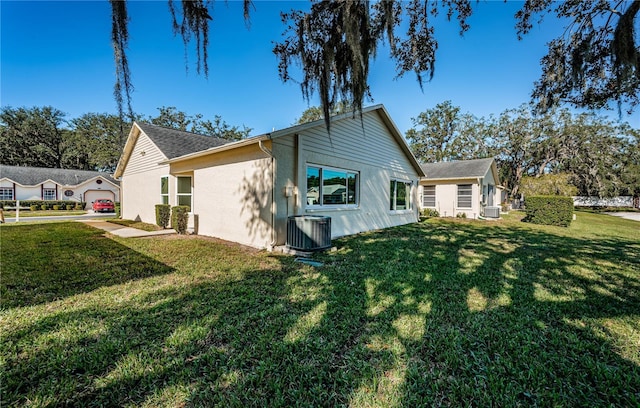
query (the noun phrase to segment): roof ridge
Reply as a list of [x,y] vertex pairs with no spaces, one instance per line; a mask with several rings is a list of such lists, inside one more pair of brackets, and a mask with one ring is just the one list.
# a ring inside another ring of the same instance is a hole
[[139,125],[144,125],[162,129],[170,131],[173,131],[187,134],[204,138],[211,139],[216,139],[228,142],[232,142],[231,141],[217,136],[207,135],[202,134],[193,132],[187,130],[183,130],[165,126],[157,125],[152,123],[146,122],[135,122]]
[[24,169],[33,169],[51,171],[55,171],[59,170],[64,171],[77,171],[91,173],[110,174],[109,172],[105,172],[97,170],[90,170],[70,168],[43,167],[35,166],[28,166],[12,165],[0,164],[0,167],[10,167]]

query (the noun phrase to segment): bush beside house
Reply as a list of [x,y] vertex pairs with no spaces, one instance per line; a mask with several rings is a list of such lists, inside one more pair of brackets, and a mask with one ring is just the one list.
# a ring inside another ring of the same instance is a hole
[[156,224],[164,229],[168,227],[171,217],[171,206],[167,204],[158,204],[155,206],[156,216]]
[[171,214],[171,222],[172,228],[176,230],[180,234],[186,234],[188,224],[188,220],[190,208],[189,206],[173,206]]

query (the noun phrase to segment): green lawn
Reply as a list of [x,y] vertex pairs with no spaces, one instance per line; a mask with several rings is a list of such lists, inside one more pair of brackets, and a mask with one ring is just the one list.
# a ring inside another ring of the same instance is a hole
[[581,213],[568,229],[520,223],[518,214],[499,222],[441,219],[336,240],[337,251],[315,257],[325,265],[317,268],[296,262],[290,257],[256,251],[212,239],[181,236],[135,239],[105,238],[101,232],[79,223],[6,225],[0,227],[2,262],[0,329],[2,378],[0,399],[3,406],[351,406],[355,407],[434,406],[640,406],[640,223],[604,215]]

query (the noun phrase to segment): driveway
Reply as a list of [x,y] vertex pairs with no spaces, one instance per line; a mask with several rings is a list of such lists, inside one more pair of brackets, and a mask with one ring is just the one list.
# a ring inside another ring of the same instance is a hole
[[[19,223],[28,222],[56,221],[75,220],[98,219],[101,218],[114,218],[116,214],[112,213],[97,213],[89,212],[85,214],[75,215],[70,215],[31,217],[19,217]],[[12,223],[16,222],[16,218],[12,217],[10,218],[8,217],[4,219],[6,223]]]
[[640,212],[612,212],[610,213],[605,213],[612,216],[614,216],[621,217],[627,219],[636,221],[640,221]]

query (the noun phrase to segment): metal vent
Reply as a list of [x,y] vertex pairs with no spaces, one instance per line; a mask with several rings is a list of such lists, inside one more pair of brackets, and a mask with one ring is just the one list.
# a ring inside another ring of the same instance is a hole
[[484,211],[485,215],[485,217],[492,218],[500,218],[500,207],[485,207]]
[[331,248],[331,218],[326,216],[306,216],[290,216],[287,221],[287,240],[286,244],[289,248],[306,251],[314,251]]

